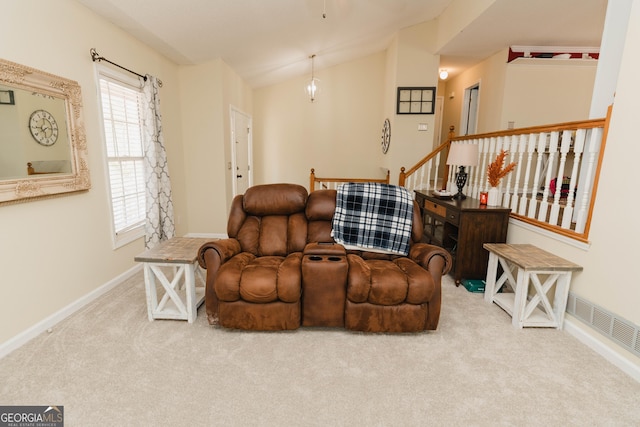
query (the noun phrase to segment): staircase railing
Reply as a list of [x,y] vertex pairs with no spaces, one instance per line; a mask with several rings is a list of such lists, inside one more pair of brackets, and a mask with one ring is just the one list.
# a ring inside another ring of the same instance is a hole
[[369,182],[389,184],[390,180],[390,172],[387,168],[385,178],[355,178],[333,177],[317,177],[315,174],[315,169],[311,167],[310,174],[310,178],[309,193],[319,189],[336,189],[339,185],[350,182]]
[[472,198],[479,198],[480,192],[488,191],[487,168],[502,149],[508,152],[505,163],[517,162],[515,170],[504,178],[498,188],[500,192],[500,206],[512,208],[511,217],[580,241],[588,242],[588,234],[611,111],[611,106],[606,118],[516,129],[468,136],[452,137],[407,171],[401,168],[399,184],[411,190],[429,191],[443,188],[456,193],[455,177],[458,165],[446,165],[446,156],[450,144],[477,144],[479,153],[478,165],[467,167],[468,178],[464,193]]

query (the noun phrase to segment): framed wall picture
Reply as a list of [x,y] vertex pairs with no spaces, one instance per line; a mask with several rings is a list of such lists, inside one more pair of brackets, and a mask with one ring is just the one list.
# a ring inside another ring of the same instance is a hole
[[397,107],[396,114],[434,114],[435,108],[436,87],[397,87]]
[[0,90],[0,104],[13,105],[15,104],[14,95],[14,94],[13,90]]

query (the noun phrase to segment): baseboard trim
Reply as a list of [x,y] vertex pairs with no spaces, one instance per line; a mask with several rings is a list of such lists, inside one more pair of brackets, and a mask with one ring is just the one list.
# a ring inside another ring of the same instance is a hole
[[142,264],[138,264],[130,269],[87,294],[46,318],[24,331],[0,345],[0,358],[2,358],[20,347],[66,318],[73,314],[137,273],[142,270]]
[[571,335],[603,357],[609,362],[630,376],[637,381],[640,382],[640,366],[637,365],[628,360],[601,341],[590,335],[577,325],[584,325],[577,320],[569,318],[565,318],[564,325],[564,330]]

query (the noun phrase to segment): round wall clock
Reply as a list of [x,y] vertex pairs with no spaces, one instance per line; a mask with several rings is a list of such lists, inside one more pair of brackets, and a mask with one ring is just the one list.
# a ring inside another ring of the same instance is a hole
[[57,123],[53,116],[48,112],[44,110],[36,110],[31,115],[29,121],[29,128],[32,136],[37,142],[44,146],[52,146],[57,140],[59,131]]
[[389,118],[385,119],[382,131],[382,139],[381,144],[382,152],[386,154],[389,148],[390,142],[391,133],[390,130],[390,123]]

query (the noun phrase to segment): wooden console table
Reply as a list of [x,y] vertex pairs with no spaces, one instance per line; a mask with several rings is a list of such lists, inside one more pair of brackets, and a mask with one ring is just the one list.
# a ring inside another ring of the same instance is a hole
[[[135,257],[135,261],[144,262],[144,273],[148,312],[149,320],[160,319],[171,319],[186,320],[190,323],[194,322],[197,315],[197,309],[204,301],[205,278],[200,267],[197,262],[197,251],[204,243],[211,242],[211,238],[197,238],[175,237],[165,241]],[[156,278],[166,291],[159,302],[156,285]],[[196,286],[196,274],[200,279],[202,286]],[[168,271],[172,273],[171,281],[167,275]]]
[[[575,271],[581,271],[582,267],[530,244],[485,244],[484,248],[490,252],[484,297],[485,301],[489,303],[494,302],[512,316],[512,323],[515,328],[530,327],[551,327],[562,329],[572,274]],[[497,293],[506,281],[513,287],[514,293]],[[548,293],[554,284],[556,285],[553,305],[549,302]],[[529,299],[529,284],[533,284],[536,293]],[[497,280],[498,268],[499,263],[503,270],[501,277]],[[514,278],[513,273],[517,269],[517,278]]]
[[510,209],[502,207],[492,207],[481,205],[479,199],[467,198],[461,201],[455,200],[446,200],[415,190],[416,199],[422,211],[424,230],[423,242],[443,247],[451,253],[454,264],[451,271],[457,286],[464,279],[485,279],[487,272],[488,253],[483,249],[483,243],[502,243],[506,241]]

